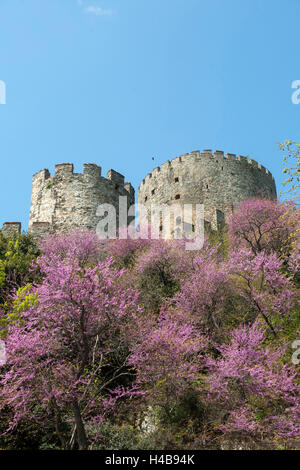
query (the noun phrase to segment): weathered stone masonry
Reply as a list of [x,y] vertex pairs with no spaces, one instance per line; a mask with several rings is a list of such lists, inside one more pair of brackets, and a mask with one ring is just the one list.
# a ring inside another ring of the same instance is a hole
[[6,236],[10,236],[14,234],[15,233],[20,233],[21,231],[21,222],[5,222],[2,227],[2,233]]
[[161,165],[148,174],[139,187],[138,192],[138,202],[146,207],[148,222],[151,204],[161,205],[166,204],[171,205],[176,204],[204,204],[204,218],[207,226],[214,230],[218,229],[224,224],[235,207],[241,202],[246,199],[260,195],[272,199],[276,199],[276,188],[274,179],[268,170],[254,160],[244,157],[218,151],[205,150],[201,153],[197,151],[177,157]]
[[119,196],[127,196],[128,207],[134,203],[134,190],[130,183],[124,182],[124,176],[113,170],[108,171],[106,178],[101,176],[101,167],[95,164],[84,164],[83,174],[73,173],[73,164],[64,163],[55,166],[55,175],[51,177],[47,169],[41,171],[33,176],[31,207],[29,223],[29,232],[40,237],[50,231],[58,232],[82,226],[92,229],[96,228],[99,218],[96,214],[97,207],[101,204],[106,203],[112,204],[116,209],[118,215]]
[[[235,207],[243,200],[260,195],[271,199],[276,199],[276,188],[274,179],[268,170],[254,160],[243,156],[216,151],[212,154],[211,150],[205,150],[201,153],[196,151],[175,158],[154,169],[142,182],[138,190],[138,205],[143,204],[149,217],[152,205],[194,204],[204,204],[205,226],[217,230],[222,227]],[[135,192],[130,183],[124,182],[124,176],[113,170],[109,170],[106,177],[101,176],[101,167],[95,164],[84,164],[83,174],[74,173],[72,163],[56,164],[54,177],[45,169],[37,173],[33,177],[31,206],[29,224],[29,231],[36,237],[44,236],[50,232],[58,232],[82,226],[94,230],[100,220],[96,213],[98,205],[105,203],[112,204],[116,209],[118,223],[119,196],[127,196],[127,208],[134,204]],[[8,222],[3,225],[3,232],[8,234],[21,230],[21,224],[17,222]],[[151,220],[140,218],[139,224],[147,223]]]

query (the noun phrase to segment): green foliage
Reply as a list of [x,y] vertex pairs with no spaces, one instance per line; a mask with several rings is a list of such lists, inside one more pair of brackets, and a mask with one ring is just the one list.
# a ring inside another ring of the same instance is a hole
[[285,153],[283,160],[286,166],[283,171],[284,174],[287,175],[287,179],[282,183],[287,189],[284,193],[288,194],[296,199],[300,198],[300,142],[294,142],[291,140],[286,140],[281,144],[279,146],[280,150],[284,151]]
[[29,284],[25,286],[18,289],[16,297],[14,298],[13,305],[13,311],[16,315],[28,310],[29,307],[38,303],[37,298],[37,293],[32,293],[32,286],[33,285]]
[[209,246],[213,247],[214,246],[218,246],[218,252],[224,259],[227,255],[229,250],[230,244],[228,236],[225,228],[222,229],[218,231],[209,230],[207,235],[208,237],[208,242]]
[[165,425],[169,423],[185,426],[192,419],[201,420],[205,411],[205,405],[201,402],[199,394],[196,390],[187,389],[184,394],[171,410],[166,413],[164,409],[162,408],[159,413],[160,422]]
[[31,272],[30,269],[32,263],[40,253],[40,252],[35,242],[29,234],[22,234],[14,233],[11,237],[5,236],[0,230],[0,304],[7,302],[7,296],[13,289],[17,289],[27,283],[38,279],[36,272]]
[[0,338],[6,338],[7,332],[9,325],[13,323],[17,323],[21,328],[24,324],[21,318],[21,313],[26,311],[32,306],[38,303],[37,293],[32,292],[32,284],[28,284],[23,287],[19,288],[13,300],[12,309],[8,308],[7,303],[3,306],[9,311],[0,318]]
[[7,422],[11,413],[9,409],[1,410],[0,419],[0,449],[9,450],[26,450],[59,449],[59,442],[54,429],[49,420],[43,419],[43,425],[33,419],[29,421],[21,421],[15,429],[9,433],[5,433],[7,426]]
[[89,425],[87,430],[90,441],[92,442],[91,447],[92,450],[133,450],[137,448],[138,444],[138,433],[137,429],[130,425],[125,424],[123,425],[112,424],[108,422],[105,422],[98,426],[93,425]]
[[3,285],[5,281],[5,264],[1,259],[0,262],[0,287],[3,286]]
[[159,269],[155,267],[150,267],[141,274],[138,281],[138,287],[141,292],[141,298],[143,298],[145,307],[149,307],[155,311],[158,311],[164,299],[172,297],[178,291],[179,287],[179,281],[173,278],[171,274],[169,273],[167,268],[165,269]]

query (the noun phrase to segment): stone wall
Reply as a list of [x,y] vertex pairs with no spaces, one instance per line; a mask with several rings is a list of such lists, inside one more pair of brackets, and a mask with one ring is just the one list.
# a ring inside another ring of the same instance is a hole
[[[161,165],[148,174],[139,187],[138,192],[138,204],[144,204],[149,217],[151,204],[161,205],[166,204],[170,205],[177,204],[204,204],[204,217],[206,224],[214,230],[218,229],[224,224],[235,207],[245,199],[261,195],[271,199],[276,199],[276,188],[274,179],[268,170],[254,160],[242,156],[216,151],[212,154],[211,150],[205,150],[201,153],[197,151],[177,157]],[[143,224],[147,222],[145,217],[141,217],[139,223]]]
[[101,167],[95,164],[84,164],[83,174],[74,173],[72,163],[56,164],[54,176],[51,176],[47,169],[41,171],[33,176],[31,206],[29,224],[29,231],[34,234],[36,232],[40,234],[44,233],[65,231],[77,227],[86,227],[90,229],[95,229],[100,218],[96,215],[97,208],[100,204],[107,203],[111,204],[116,208],[118,217],[119,196],[126,196],[128,207],[134,203],[134,190],[130,183],[124,183],[124,176],[113,170],[108,171],[106,178],[101,176]]
[[[138,205],[143,204],[148,217],[152,204],[182,207],[185,204],[204,204],[205,227],[217,230],[222,227],[236,206],[245,199],[257,196],[264,196],[271,199],[276,199],[276,188],[274,179],[268,170],[254,160],[246,157],[215,151],[213,155],[210,149],[202,152],[197,151],[177,157],[154,169],[142,182],[138,190]],[[106,177],[101,176],[101,167],[95,164],[84,164],[83,173],[74,173],[73,164],[69,163],[56,164],[54,177],[45,169],[37,173],[33,177],[31,206],[29,224],[29,232],[39,237],[52,232],[59,232],[82,226],[95,230],[100,218],[96,214],[97,208],[100,204],[111,203],[116,209],[118,225],[119,196],[127,196],[127,207],[134,204],[135,192],[131,184],[124,181],[124,176],[113,170],[108,171]],[[20,231],[20,226],[16,223],[4,223],[3,232]],[[139,224],[151,223],[151,218],[140,217]],[[195,229],[195,213],[193,212],[191,230]],[[180,219],[180,227],[184,230],[184,221]],[[162,230],[164,224],[162,217],[159,223]],[[173,218],[173,231],[175,228],[175,218]]]
[[21,222],[5,222],[2,227],[2,233],[6,236],[11,236],[16,233],[21,233]]

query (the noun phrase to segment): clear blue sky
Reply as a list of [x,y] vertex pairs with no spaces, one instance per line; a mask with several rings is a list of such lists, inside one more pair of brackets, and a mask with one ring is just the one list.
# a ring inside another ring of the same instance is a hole
[[82,171],[83,162],[94,162],[101,165],[105,174],[110,167],[122,173],[137,188],[147,173],[166,160],[193,150],[209,148],[251,156],[273,172],[279,193],[282,179],[282,156],[276,144],[287,138],[299,139],[300,105],[291,104],[292,82],[300,78],[299,0],[64,0],[0,0],[0,80],[5,81],[7,88],[6,105],[0,105],[1,205],[0,222],[18,220],[27,228],[30,203],[32,174],[46,167],[53,173],[55,163],[74,162],[76,172]]

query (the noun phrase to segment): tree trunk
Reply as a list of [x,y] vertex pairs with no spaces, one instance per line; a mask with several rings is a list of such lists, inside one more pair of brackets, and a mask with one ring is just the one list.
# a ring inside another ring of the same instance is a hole
[[85,430],[80,410],[77,400],[73,400],[73,408],[75,420],[77,438],[79,450],[87,450],[87,439]]

